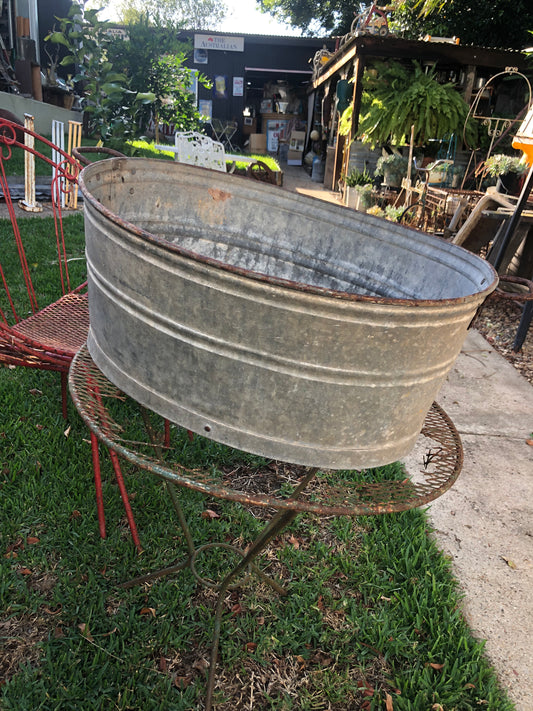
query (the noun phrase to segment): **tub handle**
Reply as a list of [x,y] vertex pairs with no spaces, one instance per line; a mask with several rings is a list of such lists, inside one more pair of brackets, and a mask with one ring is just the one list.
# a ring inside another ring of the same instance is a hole
[[72,154],[76,160],[78,160],[85,167],[93,162],[84,156],[83,153],[104,154],[114,157],[126,157],[125,154],[110,148],[102,146],[101,147],[95,146],[80,146],[72,150]]
[[492,297],[501,298],[513,301],[533,301],[533,281],[519,277],[507,275],[500,275],[499,278],[500,283],[505,282],[519,284],[528,288],[528,292],[509,292],[502,289],[498,288],[493,292]]

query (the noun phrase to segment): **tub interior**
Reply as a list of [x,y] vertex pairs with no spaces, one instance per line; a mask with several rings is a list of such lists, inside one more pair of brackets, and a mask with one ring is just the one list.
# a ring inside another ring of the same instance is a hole
[[239,177],[164,161],[132,159],[112,159],[116,166],[96,178],[93,172],[84,183],[85,189],[98,201],[119,218],[155,237],[159,243],[201,259],[215,260],[221,265],[245,271],[251,278],[255,275],[333,291],[339,294],[411,300],[437,300],[466,298],[488,289],[496,281],[492,267],[475,255],[443,240],[370,215]]

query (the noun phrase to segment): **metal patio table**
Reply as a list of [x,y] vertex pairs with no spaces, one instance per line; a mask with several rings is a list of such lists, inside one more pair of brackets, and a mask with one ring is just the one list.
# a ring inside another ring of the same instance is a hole
[[[456,480],[462,468],[463,452],[460,437],[448,415],[435,402],[428,412],[417,445],[422,444],[423,453],[420,471],[405,476],[404,480],[368,481],[348,481],[339,473],[332,482],[320,476],[318,468],[308,468],[291,493],[258,493],[240,490],[223,481],[221,474],[205,469],[188,469],[169,459],[152,429],[148,411],[139,405],[146,428],[146,438],[144,442],[127,439],[124,403],[130,399],[106,378],[93,362],[87,347],[83,346],[73,360],[69,375],[69,385],[73,400],[82,418],[100,441],[130,462],[153,473],[165,482],[186,542],[187,552],[182,562],[126,582],[124,588],[175,572],[188,567],[198,582],[205,585],[213,585],[198,574],[194,563],[199,553],[213,547],[231,548],[242,557],[217,587],[218,595],[205,706],[207,710],[212,708],[224,596],[242,572],[257,574],[282,596],[288,593],[278,582],[265,575],[254,563],[257,557],[276,536],[300,513],[312,513],[325,516],[358,516],[398,512],[425,505],[447,491]],[[207,495],[244,504],[275,508],[277,512],[245,553],[224,543],[214,543],[196,547],[180,504],[177,486],[202,492]],[[358,434],[354,422],[354,437]]]

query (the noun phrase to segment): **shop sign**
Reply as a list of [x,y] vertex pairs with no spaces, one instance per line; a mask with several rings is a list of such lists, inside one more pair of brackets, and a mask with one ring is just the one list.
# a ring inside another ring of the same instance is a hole
[[232,37],[215,35],[195,34],[194,37],[194,48],[210,50],[233,51],[240,52],[244,52],[244,37]]

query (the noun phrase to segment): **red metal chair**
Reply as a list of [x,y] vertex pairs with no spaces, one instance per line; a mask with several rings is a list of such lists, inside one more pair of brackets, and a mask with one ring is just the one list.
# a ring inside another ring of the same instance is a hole
[[[60,372],[63,416],[67,418],[67,379],[70,363],[87,338],[89,326],[87,282],[71,284],[71,246],[64,228],[63,212],[77,189],[78,162],[49,141],[28,129],[4,119],[0,119],[0,190],[11,224],[12,240],[0,242],[0,364]],[[30,216],[42,208],[35,200],[35,175],[39,175],[38,181],[43,184],[47,209],[54,225],[54,234],[50,234],[50,240],[55,242],[53,264],[38,265],[43,253],[35,256],[36,240],[31,239],[31,222],[24,220],[24,210]],[[106,537],[98,444],[95,436],[91,432],[91,441],[100,535]],[[111,460],[124,505],[134,544],[140,549],[140,543],[117,456],[110,450]],[[9,161],[21,156],[21,150],[25,163],[25,185],[9,176]],[[42,283],[36,287],[38,266],[47,269],[46,289]]]

